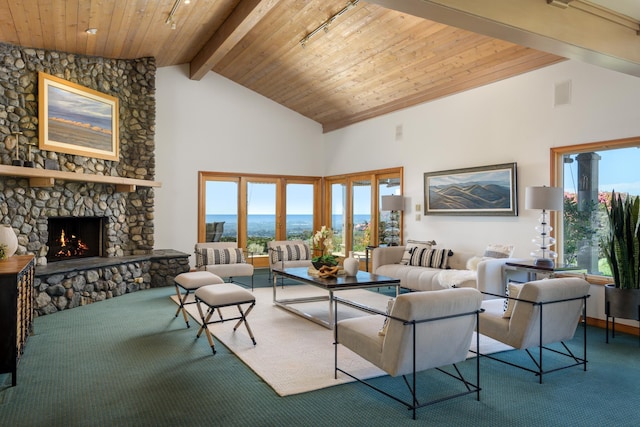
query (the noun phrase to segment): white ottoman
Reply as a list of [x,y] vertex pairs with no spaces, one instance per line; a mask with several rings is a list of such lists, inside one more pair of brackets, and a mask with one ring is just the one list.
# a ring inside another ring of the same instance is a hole
[[[182,310],[185,322],[187,327],[190,327],[187,312],[184,305],[196,303],[194,299],[188,301],[188,297],[191,292],[203,286],[224,283],[224,282],[219,276],[207,271],[195,271],[193,272],[181,273],[174,278],[174,280],[179,306],[174,317],[177,317],[180,311]],[[186,292],[182,295],[180,289],[182,289]]]
[[[255,305],[255,296],[249,291],[239,286],[232,283],[224,283],[211,286],[205,286],[201,287],[195,291],[195,297],[198,304],[198,310],[202,321],[202,325],[199,330],[196,338],[198,338],[204,330],[214,355],[216,352],[213,339],[208,327],[209,324],[218,323],[228,320],[238,320],[233,329],[235,331],[243,322],[254,345],[257,344],[246,318]],[[239,316],[231,318],[223,319],[219,309],[222,307],[233,306],[237,306],[239,312]],[[220,315],[220,320],[211,321],[211,317],[216,309]],[[250,304],[243,313],[241,305],[243,304]],[[203,304],[208,307],[206,314],[202,307]]]

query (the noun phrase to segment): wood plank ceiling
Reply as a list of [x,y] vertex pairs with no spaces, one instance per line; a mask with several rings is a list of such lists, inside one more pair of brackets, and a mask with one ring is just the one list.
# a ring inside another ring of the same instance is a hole
[[[0,0],[0,41],[30,47],[113,58],[131,58],[154,56],[159,67],[191,63],[193,76],[203,61],[213,58],[212,71],[322,124],[325,132],[390,112],[490,83],[558,62],[564,58],[360,1],[356,6],[335,19],[326,32],[320,30],[302,48],[300,40],[346,6],[347,0],[193,0],[189,4],[179,3],[171,22],[165,23],[176,0],[37,0],[21,2]],[[85,33],[86,28],[97,28],[96,36]]]

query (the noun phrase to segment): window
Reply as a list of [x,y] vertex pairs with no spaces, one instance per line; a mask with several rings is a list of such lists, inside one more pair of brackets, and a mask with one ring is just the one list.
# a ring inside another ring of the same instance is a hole
[[640,195],[640,176],[637,172],[637,166],[640,162],[640,137],[589,144],[552,148],[555,175],[552,179],[552,185],[564,187],[564,210],[562,214],[562,221],[557,220],[556,236],[558,243],[557,247],[561,262],[565,264],[576,265],[591,275],[600,276],[610,276],[611,274],[600,246],[601,241],[607,231],[607,221],[606,210],[611,197],[611,192],[633,195]]
[[273,240],[310,239],[313,231],[320,226],[319,196],[321,188],[321,179],[316,177],[307,177],[255,175],[245,175],[209,172],[200,172],[199,199],[198,242],[225,241],[237,242],[239,248],[245,248],[253,257],[253,262],[256,267],[264,267],[268,265],[267,242]]
[[381,195],[402,194],[402,167],[386,170],[362,172],[355,174],[327,177],[326,194],[325,199],[330,201],[327,211],[327,217],[331,219],[330,227],[334,230],[334,255],[346,256],[350,250],[364,256],[366,247],[372,245],[389,244],[389,233],[393,233],[397,242],[402,242],[402,216],[391,222],[390,213],[380,211]]

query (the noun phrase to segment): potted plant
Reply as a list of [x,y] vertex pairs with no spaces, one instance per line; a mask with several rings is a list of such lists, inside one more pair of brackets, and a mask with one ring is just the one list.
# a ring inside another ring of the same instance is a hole
[[312,259],[312,263],[318,271],[322,266],[328,266],[332,267],[338,265],[338,259],[332,254],[333,246],[333,231],[325,226],[322,226],[321,230],[316,231],[313,237],[314,256]]
[[603,242],[603,248],[607,262],[611,270],[614,283],[605,286],[605,314],[609,317],[640,320],[640,196],[627,196],[623,198],[620,194],[613,192],[610,207],[607,211],[609,226],[609,232]]

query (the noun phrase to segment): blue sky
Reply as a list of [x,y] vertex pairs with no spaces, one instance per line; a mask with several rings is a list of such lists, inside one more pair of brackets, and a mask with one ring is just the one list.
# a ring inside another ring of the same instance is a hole
[[[216,194],[215,198],[207,198],[206,205],[206,215],[212,215],[237,214],[237,187],[235,183],[219,181],[207,181],[207,194]],[[274,199],[275,189],[275,184],[260,184],[251,187],[248,196],[250,210],[249,214],[273,214],[275,207]],[[313,194],[310,190],[311,185],[288,184],[287,210],[288,214],[305,214],[309,215],[313,213]],[[355,215],[368,214],[370,203],[370,192],[367,187],[358,187],[361,191],[355,191]],[[395,194],[399,187],[387,187],[383,185],[380,190],[382,195]],[[333,214],[341,214],[343,210],[334,210]],[[338,194],[337,201],[341,198]]]
[[[640,195],[640,149],[633,147],[631,148],[601,151],[597,152],[601,157],[599,164],[599,191],[611,192],[612,190],[623,193],[629,193],[633,195]],[[571,192],[575,192],[577,176],[577,162],[575,162],[565,165],[565,189]]]

